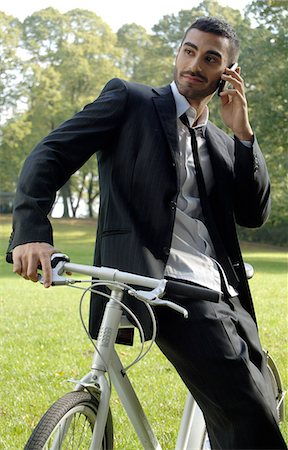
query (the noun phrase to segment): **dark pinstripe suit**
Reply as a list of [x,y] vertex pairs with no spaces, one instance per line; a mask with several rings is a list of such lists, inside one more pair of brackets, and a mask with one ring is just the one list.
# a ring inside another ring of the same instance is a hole
[[[162,277],[171,242],[175,213],[176,201],[179,189],[177,173],[178,146],[175,103],[169,86],[158,89],[114,79],[107,84],[98,99],[59,127],[39,143],[25,163],[20,180],[15,205],[15,227],[10,248],[25,242],[40,241],[52,242],[51,228],[46,217],[53,202],[53,195],[86,160],[97,151],[101,192],[101,199],[95,256],[95,264],[104,265],[151,276]],[[237,239],[235,222],[246,227],[259,227],[268,216],[270,206],[269,197],[269,180],[264,160],[255,140],[252,150],[248,150],[237,140],[233,140],[209,122],[206,131],[206,140],[212,163],[216,183],[211,198],[217,225],[230,261],[229,267],[224,268],[230,275],[230,281],[238,291],[240,300],[245,309],[240,314],[247,319],[247,310],[250,315],[250,327],[254,328],[252,341],[257,338],[253,307]],[[185,382],[195,394],[195,386],[189,382],[189,364],[184,353],[186,343],[181,339],[177,349],[169,353],[169,336],[170,323],[176,323],[173,318],[158,313],[160,332],[158,343],[162,349],[175,364]],[[91,301],[91,330],[95,330],[102,311],[101,301]],[[141,303],[138,307],[148,337],[150,334],[150,321]],[[217,446],[217,424],[215,435],[211,424],[217,415],[214,411],[211,417],[207,416],[213,442]],[[197,396],[198,386],[196,386],[196,396],[206,414],[207,406],[201,394]],[[204,305],[200,305],[195,315],[211,316],[211,310],[201,311]],[[268,427],[267,423],[261,419],[258,425]],[[204,341],[199,334],[197,348]],[[193,338],[194,346],[197,333]],[[216,378],[221,379],[219,373]]]
[[[52,242],[52,232],[46,216],[53,204],[54,192],[94,153],[98,150],[99,171],[101,190],[101,202],[95,258],[95,263],[153,276],[162,276],[169,252],[174,220],[176,199],[179,190],[177,172],[178,146],[174,100],[169,86],[158,89],[114,79],[109,82],[97,100],[67,121],[41,141],[28,158],[23,168],[16,196],[14,216],[15,228],[10,248],[24,242],[43,241]],[[215,218],[228,255],[240,281],[240,301],[250,313],[254,314],[250,295],[244,272],[235,229],[235,217],[238,224],[249,227],[259,226],[266,220],[269,210],[269,181],[264,160],[256,142],[251,152],[243,149],[241,142],[233,140],[209,122],[206,131],[206,139],[213,166],[216,185],[213,194],[212,205],[215,210]],[[147,334],[149,326],[147,321],[146,326]],[[228,273],[231,268],[225,267]]]

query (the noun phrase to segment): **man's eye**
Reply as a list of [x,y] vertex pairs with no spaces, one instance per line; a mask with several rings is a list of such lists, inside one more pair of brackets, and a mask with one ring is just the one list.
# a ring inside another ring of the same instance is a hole
[[207,62],[212,63],[216,62],[216,59],[215,58],[211,56],[207,56],[206,59]]

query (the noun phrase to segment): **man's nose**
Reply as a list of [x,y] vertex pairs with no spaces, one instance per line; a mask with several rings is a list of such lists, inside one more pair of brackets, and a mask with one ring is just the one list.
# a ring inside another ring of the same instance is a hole
[[200,58],[196,57],[190,61],[189,68],[191,72],[196,73],[201,73],[202,71],[202,66]]

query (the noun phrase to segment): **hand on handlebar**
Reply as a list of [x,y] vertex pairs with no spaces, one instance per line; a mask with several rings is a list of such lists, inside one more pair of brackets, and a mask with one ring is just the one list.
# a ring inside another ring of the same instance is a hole
[[18,246],[13,249],[13,271],[21,276],[26,279],[34,282],[38,282],[38,275],[37,270],[40,265],[43,271],[44,287],[48,288],[51,286],[52,280],[51,257],[53,253],[57,252],[57,249],[51,245],[45,242],[33,242],[24,244]]

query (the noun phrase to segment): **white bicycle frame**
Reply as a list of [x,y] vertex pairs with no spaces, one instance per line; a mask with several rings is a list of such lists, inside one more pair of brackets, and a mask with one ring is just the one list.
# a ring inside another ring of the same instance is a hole
[[[97,340],[91,371],[79,381],[70,380],[77,384],[75,390],[87,389],[99,397],[99,407],[89,450],[102,450],[102,443],[109,410],[111,390],[106,374],[108,371],[110,380],[116,391],[127,414],[144,449],[154,450],[161,450],[161,447],[147,418],[135,391],[115,349],[116,337],[120,326],[133,326],[123,315],[123,309],[120,303],[123,296],[123,289],[112,287],[110,299],[107,303]],[[191,394],[188,393],[176,445],[176,450],[198,450],[202,448],[205,431],[205,422],[201,411]],[[53,284],[67,284],[67,278],[60,275],[64,272],[74,272],[88,275],[98,279],[123,282],[128,285],[139,285],[153,289],[159,287],[159,280],[117,271],[113,269],[99,268],[64,262],[60,273],[53,277]]]
[[[150,291],[137,291],[137,298],[154,305],[167,305],[187,317],[187,310],[176,304],[159,298],[165,291],[166,280],[155,279],[132,274],[105,267],[101,268],[70,263],[62,259],[53,270],[53,285],[59,285],[72,284],[76,281],[61,275],[65,272],[74,272],[90,276],[94,279],[102,280],[111,290],[110,298],[106,305],[104,314],[98,336],[92,364],[91,371],[79,381],[71,380],[76,384],[75,391],[86,389],[99,398],[99,407],[89,450],[101,450],[104,433],[109,411],[111,391],[109,381],[110,380],[115,389],[144,449],[151,450],[161,450],[161,447],[145,414],[140,402],[115,349],[115,344],[118,331],[121,326],[133,326],[123,314],[123,309],[121,302],[123,295],[123,290],[118,283],[146,288],[150,288]],[[176,450],[196,450],[203,449],[204,442],[208,441],[205,423],[203,415],[192,395],[188,392],[176,444]],[[270,356],[268,354],[267,362],[270,373],[272,386],[274,387],[278,413],[280,422],[284,417],[284,401],[285,393],[282,389],[282,384],[278,370]],[[247,265],[246,273],[249,279],[253,276],[253,266]],[[55,253],[54,257],[60,256]],[[129,292],[133,295],[133,291]]]

